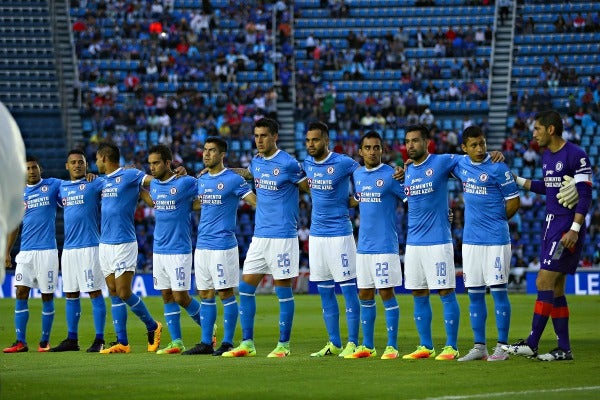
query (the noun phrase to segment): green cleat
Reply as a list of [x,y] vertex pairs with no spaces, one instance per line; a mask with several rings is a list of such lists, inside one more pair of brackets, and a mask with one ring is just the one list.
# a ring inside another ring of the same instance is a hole
[[422,359],[433,358],[437,355],[434,349],[429,349],[425,346],[419,345],[413,353],[407,354],[402,357],[404,359]]
[[330,341],[319,351],[311,354],[311,357],[324,357],[330,355],[339,355],[342,351],[342,349],[336,346],[331,342]]
[[455,349],[451,346],[444,346],[444,347],[441,353],[436,357],[435,356],[435,360],[442,361],[446,361],[458,359],[459,355],[459,351]]
[[387,346],[384,352],[381,357],[381,359],[395,359],[399,358],[399,353],[397,349],[392,346]]
[[370,349],[363,345],[356,347],[354,353],[345,356],[344,358],[349,359],[368,358],[372,358],[377,356],[377,354],[376,349]]
[[279,341],[276,347],[276,348],[267,355],[268,358],[281,358],[289,356],[290,354],[289,342],[284,343],[280,342]]
[[345,348],[340,352],[338,356],[344,358],[348,355],[353,354],[356,349],[357,345],[353,342],[348,342]]
[[220,356],[228,358],[237,357],[252,357],[256,356],[256,352],[253,340],[245,340],[240,343],[240,345],[236,347],[229,351],[225,352]]
[[163,349],[158,350],[155,354],[179,354],[185,351],[186,349],[181,339],[177,339],[169,343],[167,347]]

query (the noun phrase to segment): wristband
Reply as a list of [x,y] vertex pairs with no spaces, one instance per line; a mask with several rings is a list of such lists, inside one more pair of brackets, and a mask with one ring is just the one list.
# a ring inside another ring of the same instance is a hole
[[571,227],[570,230],[577,232],[579,232],[581,227],[581,224],[577,223],[578,222],[573,222]]
[[521,187],[525,187],[524,186],[526,182],[526,179],[521,177],[517,176],[515,180],[517,185]]

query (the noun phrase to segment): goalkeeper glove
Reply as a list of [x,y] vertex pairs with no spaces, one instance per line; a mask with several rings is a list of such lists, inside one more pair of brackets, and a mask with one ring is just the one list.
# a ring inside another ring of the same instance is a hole
[[563,181],[557,197],[559,204],[569,209],[573,209],[577,203],[579,199],[575,181],[572,177],[566,175],[563,177]]

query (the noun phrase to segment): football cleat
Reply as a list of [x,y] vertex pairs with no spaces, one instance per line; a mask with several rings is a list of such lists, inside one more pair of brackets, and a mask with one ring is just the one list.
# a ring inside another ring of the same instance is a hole
[[38,350],[36,351],[41,352],[49,352],[51,348],[49,341],[43,341],[39,343]]
[[131,352],[129,343],[128,345],[124,345],[120,343],[116,342],[110,343],[110,347],[104,349],[99,352],[101,354],[106,354],[125,353],[129,353]]
[[223,354],[224,353],[232,350],[233,349],[233,345],[231,343],[223,342],[220,347],[213,352],[213,356],[222,356]]
[[3,349],[3,353],[13,353],[28,352],[28,346],[24,343],[20,341],[15,341],[12,345],[8,347]]
[[185,351],[185,347],[182,341],[183,340],[178,339],[174,340],[168,344],[166,348],[158,350],[156,353],[159,354],[177,354],[181,353]]
[[105,341],[102,339],[95,339],[94,341],[86,351],[86,352],[93,353],[97,353],[104,349]]
[[311,354],[311,357],[324,357],[330,355],[339,355],[342,351],[342,349],[336,346],[331,342],[329,341],[322,349],[317,352]]
[[290,354],[289,342],[287,343],[278,342],[277,347],[266,356],[269,358],[281,358],[289,356]]
[[424,346],[420,345],[418,346],[417,346],[416,350],[409,354],[404,355],[402,358],[405,359],[423,359],[434,358],[436,355],[435,349],[429,349]]
[[74,339],[70,339],[66,338],[68,339],[63,340],[59,345],[49,350],[51,352],[56,352],[75,351],[79,351],[80,349],[78,342],[78,340]]
[[496,361],[504,361],[508,359],[509,355],[506,351],[502,349],[502,345],[499,343],[494,349],[494,350],[493,354],[489,355],[487,359],[487,361],[491,362]]
[[354,353],[345,356],[344,358],[349,359],[368,358],[372,358],[377,356],[376,348],[370,349],[363,345],[359,345],[355,350]]
[[573,356],[571,350],[566,351],[557,347],[549,352],[549,353],[537,355],[537,359],[541,361],[564,361],[573,360]]
[[486,346],[482,344],[477,344],[470,350],[469,350],[468,354],[458,359],[461,362],[466,361],[483,360],[487,360],[487,359],[489,355]]
[[156,321],[157,325],[156,329],[152,331],[148,331],[148,344],[147,351],[150,352],[156,352],[158,349],[160,345],[161,336],[162,330],[162,325],[160,322]]
[[339,354],[338,356],[343,358],[348,355],[354,353],[354,350],[355,352],[357,346],[356,345],[354,342],[348,342],[345,347]]
[[534,349],[529,346],[526,341],[521,339],[517,342],[511,345],[502,345],[502,349],[508,353],[508,354],[524,356],[525,357],[532,358],[537,356],[537,349],[538,348]]
[[214,349],[212,345],[209,345],[201,342],[201,343],[196,344],[194,347],[187,350],[182,353],[182,355],[211,355],[214,353]]
[[436,357],[435,356],[435,360],[442,361],[454,360],[458,358],[459,356],[459,351],[455,349],[451,346],[444,346],[444,347],[441,353]]
[[381,359],[395,359],[399,358],[399,353],[397,349],[392,346],[387,346],[384,352],[381,357]]
[[231,357],[252,357],[256,356],[256,352],[253,340],[245,340],[240,343],[240,345],[222,354],[222,357],[230,358]]

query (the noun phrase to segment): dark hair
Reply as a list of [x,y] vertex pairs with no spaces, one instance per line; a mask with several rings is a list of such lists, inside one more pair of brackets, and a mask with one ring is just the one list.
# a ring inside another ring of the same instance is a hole
[[82,155],[84,158],[85,159],[86,157],[84,152],[80,149],[73,149],[69,151],[67,155],[67,159],[70,155],[75,154]]
[[562,118],[560,117],[559,113],[554,110],[545,110],[547,111],[542,111],[536,114],[534,118],[537,121],[543,126],[547,128],[550,125],[554,126],[555,130],[555,134],[558,136],[562,136],[563,128]]
[[420,132],[421,136],[421,138],[425,140],[429,139],[429,130],[425,125],[419,124],[418,125],[414,125],[408,126],[405,130],[406,133],[414,131],[416,131]]
[[466,144],[469,138],[477,138],[483,136],[484,136],[484,134],[480,127],[473,125],[468,127],[463,131],[462,138],[462,144]]
[[370,138],[374,138],[379,139],[380,142],[383,147],[383,140],[380,134],[377,132],[373,130],[370,131],[368,131],[365,135],[361,137],[359,145],[359,148],[362,148],[363,143],[365,139]]
[[148,150],[148,154],[159,154],[163,162],[172,161],[173,159],[172,152],[169,147],[163,144],[158,144],[153,146]]
[[26,154],[26,162],[36,162],[39,166],[39,161],[37,157],[28,154],[27,156]]
[[257,121],[256,121],[254,126],[255,128],[260,127],[266,127],[272,135],[274,135],[278,134],[279,126],[278,122],[272,119],[268,118],[262,118]]
[[321,132],[322,136],[328,139],[329,137],[329,130],[328,126],[324,123],[319,121],[314,121],[309,123],[307,128],[307,132],[313,130],[317,130]]
[[106,158],[111,162],[115,163],[119,163],[120,159],[120,153],[119,149],[115,144],[107,142],[100,143],[98,148],[97,153]]
[[228,149],[228,146],[226,141],[219,137],[213,136],[207,138],[205,144],[210,143],[211,143],[215,144],[218,149],[220,153],[226,153]]

